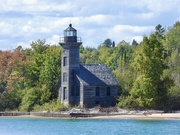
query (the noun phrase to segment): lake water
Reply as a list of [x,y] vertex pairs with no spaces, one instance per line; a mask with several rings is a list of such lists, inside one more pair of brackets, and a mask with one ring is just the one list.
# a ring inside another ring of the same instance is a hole
[[112,119],[69,119],[47,118],[27,118],[7,117],[0,117],[0,135],[126,135],[124,134],[133,135],[180,135],[180,120],[133,120],[123,119],[125,120],[120,119],[116,120]]

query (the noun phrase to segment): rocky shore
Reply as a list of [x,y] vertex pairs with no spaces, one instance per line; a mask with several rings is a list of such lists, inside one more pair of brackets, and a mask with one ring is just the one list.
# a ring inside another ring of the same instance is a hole
[[47,111],[37,112],[0,112],[0,116],[9,116],[28,117],[49,117],[68,118],[86,118],[105,119],[180,119],[180,111],[176,111],[169,113],[164,113],[163,111],[153,110],[149,110],[145,111],[135,110],[117,109],[106,109],[108,108],[100,109],[95,108],[89,109],[78,109],[74,108],[68,111],[54,112]]

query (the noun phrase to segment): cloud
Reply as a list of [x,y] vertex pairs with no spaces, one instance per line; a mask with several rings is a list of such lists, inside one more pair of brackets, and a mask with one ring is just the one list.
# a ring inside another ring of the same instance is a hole
[[1,18],[0,19],[0,27],[1,31],[0,36],[0,49],[7,48],[4,46],[11,46],[10,49],[20,44],[24,47],[28,47],[29,43],[38,39],[46,39],[48,43],[58,44],[58,36],[63,36],[63,30],[68,27],[70,21],[78,31],[78,36],[82,37],[84,44],[82,45],[87,46],[96,47],[104,41],[105,39],[110,38],[116,42],[123,40],[130,42],[135,38],[138,41],[142,40],[142,35],[147,34],[154,30],[155,26],[158,24],[168,25],[172,25],[172,20],[175,21],[180,18],[179,12],[180,12],[178,4],[180,4],[179,0],[166,0],[168,1],[160,0],[156,1],[154,0],[150,0],[146,1],[142,0],[128,0],[124,1],[110,0],[112,1],[106,0],[92,0],[88,1],[82,0],[52,0],[42,0],[44,1],[36,0],[1,0],[0,9]]
[[60,41],[60,36],[58,35],[52,35],[49,39],[48,37],[47,40],[46,40],[48,44],[54,45],[58,45],[59,39]]
[[36,0],[23,0],[22,2],[26,5],[31,5],[36,3],[38,1]]
[[150,19],[154,17],[156,15],[152,12],[147,12],[149,13],[140,13],[136,15],[140,20],[140,18],[143,19]]
[[33,28],[32,27],[28,25],[24,25],[22,28],[22,32],[26,32],[25,33],[33,31]]
[[36,15],[39,14],[47,12],[58,11],[64,11],[68,12],[72,9],[73,5],[72,3],[67,1],[63,1],[63,0],[58,2],[47,0],[39,1],[41,0],[2,0],[0,7],[0,11],[3,12],[14,11],[18,12],[22,12]]
[[113,30],[112,28],[113,32],[117,33],[115,32],[126,32],[141,33],[146,32],[155,28],[152,26],[137,26],[123,25],[117,25],[115,26],[114,26]]
[[[134,38],[139,44],[143,39],[143,36],[132,36],[131,41],[133,41]],[[132,43],[133,42],[131,42],[131,43]]]
[[0,21],[0,29],[1,31],[0,36],[2,34],[6,35],[11,33],[13,29],[13,26],[10,24],[6,22],[2,21]]
[[149,35],[150,33],[154,28],[153,26],[140,26],[124,25],[117,25],[113,27],[110,32],[108,32],[109,37],[113,35],[113,40],[118,43],[119,42],[123,40],[127,41],[125,42],[130,42],[130,44],[133,40],[134,39],[139,42],[141,42],[144,34],[145,34]]

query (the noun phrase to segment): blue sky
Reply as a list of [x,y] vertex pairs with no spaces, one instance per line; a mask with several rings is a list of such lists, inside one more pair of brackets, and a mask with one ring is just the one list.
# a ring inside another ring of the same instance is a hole
[[91,47],[96,47],[108,38],[112,39],[116,44],[123,40],[131,43],[134,38],[139,42],[141,41],[143,35],[149,35],[154,29],[156,25],[160,24],[165,27],[172,26],[176,21],[180,20],[180,7],[179,9],[180,1],[178,0],[0,0],[0,50],[10,50],[15,48],[20,45],[24,48],[30,47],[30,43],[39,39],[46,39],[47,43],[52,44],[58,44],[59,38],[61,36],[63,36],[63,30],[67,28],[70,22],[72,23],[73,27],[78,30],[78,36],[82,37],[83,45]]

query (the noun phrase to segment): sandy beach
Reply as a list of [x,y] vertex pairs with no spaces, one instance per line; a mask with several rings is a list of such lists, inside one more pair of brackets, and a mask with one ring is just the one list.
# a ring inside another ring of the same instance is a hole
[[[139,120],[143,119],[146,120],[146,119],[149,120],[153,119],[156,120],[160,119],[158,120],[180,120],[180,113],[161,113],[163,114],[156,113],[158,114],[154,113],[156,114],[150,114],[146,115],[140,114],[133,114],[127,115],[129,114],[121,115],[115,115],[103,116],[87,117],[78,117],[81,118],[96,119],[132,119],[136,120],[140,119]],[[46,117],[41,116],[27,115],[23,115],[21,116],[16,116],[19,117],[26,117],[33,118],[37,117],[44,118],[48,118]],[[50,117],[53,118],[58,118],[58,117]],[[60,117],[59,118],[63,118],[64,117]],[[66,118],[68,118],[67,116]]]
[[[153,114],[149,114],[147,115],[141,114],[133,114],[117,115],[102,116],[88,117],[78,117],[81,118],[96,119],[130,119],[139,120],[137,119],[141,120],[144,119],[144,120],[148,119],[147,120],[155,119],[153,120],[159,120],[157,119],[164,120],[162,119],[167,120],[180,120],[180,113],[157,113]],[[48,118],[46,117],[40,116],[30,115],[24,115],[20,116],[16,116],[19,117],[24,117],[35,118],[35,117]],[[64,118],[62,116],[58,118],[60,118]],[[55,117],[54,117],[55,119],[59,117]],[[69,118],[68,117],[64,117],[65,118]],[[52,117],[50,117],[52,118],[54,118]]]
[[103,116],[97,116],[92,118],[99,119],[169,119],[180,120],[180,113],[155,113],[153,114],[145,114],[147,115],[141,114],[131,114],[119,115]]

